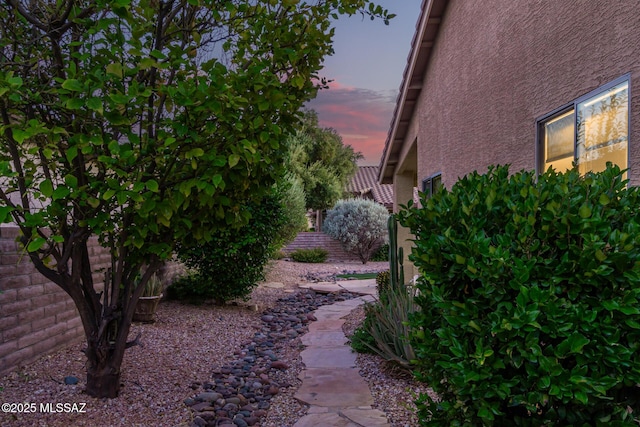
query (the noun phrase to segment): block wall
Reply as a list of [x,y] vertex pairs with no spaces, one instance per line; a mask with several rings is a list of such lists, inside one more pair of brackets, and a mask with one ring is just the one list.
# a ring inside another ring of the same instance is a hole
[[[19,234],[18,227],[0,227],[0,376],[43,355],[83,338],[84,334],[82,324],[72,299],[60,287],[49,281],[35,269],[28,256],[23,253],[16,240]],[[90,243],[90,255],[94,269],[94,281],[98,289],[104,285],[104,272],[109,265],[110,259],[108,251],[100,246],[96,238],[91,238]],[[163,270],[162,275],[168,282],[181,270],[179,265],[170,262]]]

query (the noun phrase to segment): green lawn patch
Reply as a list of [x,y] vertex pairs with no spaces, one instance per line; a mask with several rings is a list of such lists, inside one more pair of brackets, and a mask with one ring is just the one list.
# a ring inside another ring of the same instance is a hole
[[378,273],[374,272],[372,273],[364,273],[344,274],[336,275],[337,278],[344,279],[375,279]]

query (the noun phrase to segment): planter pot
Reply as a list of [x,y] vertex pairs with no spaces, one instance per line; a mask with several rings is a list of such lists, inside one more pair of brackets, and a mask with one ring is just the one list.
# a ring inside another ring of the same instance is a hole
[[144,297],[140,297],[137,303],[133,318],[133,321],[138,322],[148,323],[152,323],[156,321],[156,310],[159,302],[163,295],[162,294],[158,296]]

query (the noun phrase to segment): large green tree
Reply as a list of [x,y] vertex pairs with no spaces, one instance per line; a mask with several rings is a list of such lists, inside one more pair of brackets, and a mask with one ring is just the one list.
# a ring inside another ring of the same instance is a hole
[[[0,8],[0,222],[15,222],[22,230],[22,242],[38,271],[65,290],[76,303],[87,339],[87,391],[91,396],[114,397],[118,394],[122,362],[129,334],[134,307],[147,281],[172,252],[176,242],[206,240],[214,230],[248,223],[250,216],[244,205],[263,196],[282,172],[285,152],[281,143],[298,119],[301,105],[312,97],[322,82],[317,75],[323,57],[332,52],[331,17],[360,12],[388,19],[387,12],[365,0],[322,0],[310,2],[295,0],[8,0]],[[111,268],[106,272],[104,289],[97,287],[86,243],[95,234],[111,254]]]
[[[335,129],[320,126],[316,112],[308,109],[305,113],[300,129],[290,136],[288,142],[291,150],[290,169],[303,183],[307,208],[318,211],[331,208],[344,194],[345,187],[357,170],[357,161],[362,158],[362,154],[356,151],[349,145],[344,145],[342,139]],[[317,222],[317,229],[321,229],[321,222]]]

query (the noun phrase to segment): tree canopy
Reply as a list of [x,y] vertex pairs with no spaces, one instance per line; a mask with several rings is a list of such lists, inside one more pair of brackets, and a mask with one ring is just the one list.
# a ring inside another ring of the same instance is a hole
[[334,129],[321,127],[318,122],[317,112],[308,109],[305,113],[302,125],[289,139],[291,150],[290,168],[294,174],[300,178],[304,186],[307,209],[320,210],[331,208],[343,195],[345,187],[349,180],[357,172],[357,160],[362,158],[361,153],[357,152],[349,145],[344,145],[341,137]]
[[[331,17],[360,12],[386,19],[391,16],[367,0],[322,0],[308,3],[296,0],[61,0],[6,1],[0,7],[0,222],[13,222],[21,228],[23,242],[38,271],[65,290],[77,305],[87,339],[87,393],[96,396],[114,397],[118,391],[121,364],[135,305],[148,279],[171,254],[177,241],[207,240],[215,230],[248,223],[250,214],[245,206],[263,196],[282,173],[286,150],[282,142],[298,120],[300,107],[325,83],[317,74],[324,56],[332,53]],[[94,234],[111,253],[111,267],[105,276],[104,290],[97,290],[86,241]]]

